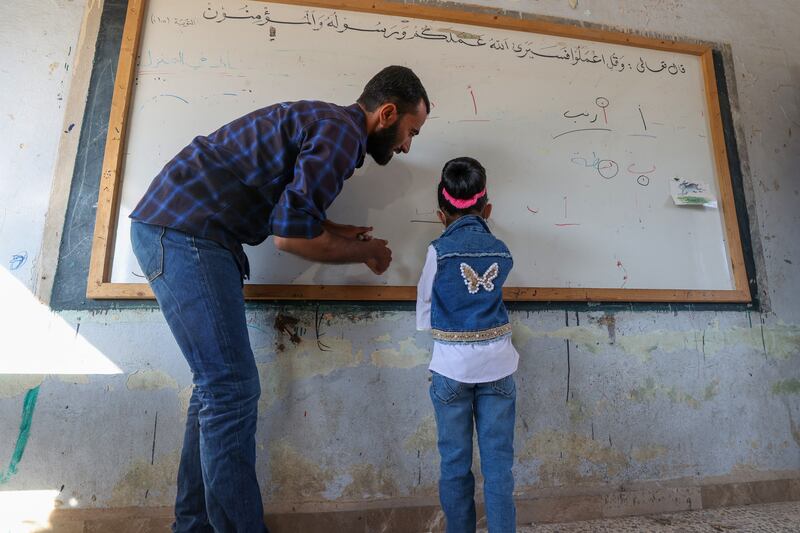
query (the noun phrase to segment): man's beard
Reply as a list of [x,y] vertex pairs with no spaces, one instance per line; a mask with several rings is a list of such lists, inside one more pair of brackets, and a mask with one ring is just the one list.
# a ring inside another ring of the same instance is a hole
[[368,136],[366,150],[379,165],[386,165],[392,159],[397,141],[397,133],[399,126],[399,118],[393,125],[383,130],[374,133]]

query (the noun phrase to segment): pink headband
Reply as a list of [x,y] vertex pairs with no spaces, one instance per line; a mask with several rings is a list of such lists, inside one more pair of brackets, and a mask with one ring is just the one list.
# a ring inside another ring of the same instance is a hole
[[443,195],[448,201],[453,206],[458,209],[465,209],[470,207],[476,204],[479,199],[486,195],[486,187],[480,192],[468,199],[457,199],[450,195],[447,190],[443,187]]

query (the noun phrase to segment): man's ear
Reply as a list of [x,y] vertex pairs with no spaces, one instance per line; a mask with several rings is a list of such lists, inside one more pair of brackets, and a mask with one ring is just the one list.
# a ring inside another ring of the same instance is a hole
[[482,216],[485,220],[489,219],[490,216],[492,211],[492,205],[491,203],[487,203],[484,207],[482,211]]
[[397,119],[397,108],[395,104],[390,102],[387,102],[380,106],[378,110],[379,123],[382,128],[390,127]]

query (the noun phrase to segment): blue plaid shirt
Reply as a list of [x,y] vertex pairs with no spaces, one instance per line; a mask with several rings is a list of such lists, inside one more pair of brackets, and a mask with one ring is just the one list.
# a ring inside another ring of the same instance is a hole
[[270,236],[313,238],[321,234],[326,210],[341,190],[344,180],[363,164],[367,138],[365,114],[357,104],[345,107],[319,101],[300,101],[277,104],[257,110],[233,121],[207,136],[198,136],[169,162],[155,178],[130,217],[141,222],[164,226],[218,242],[233,252],[243,277],[249,277],[249,264],[241,244],[257,245]]

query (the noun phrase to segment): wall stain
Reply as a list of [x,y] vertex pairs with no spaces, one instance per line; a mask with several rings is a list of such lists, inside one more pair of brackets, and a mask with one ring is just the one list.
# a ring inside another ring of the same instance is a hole
[[270,461],[271,480],[268,486],[273,490],[273,501],[294,501],[320,498],[325,490],[327,483],[334,479],[330,469],[316,464],[307,459],[305,455],[295,450],[284,439],[270,445]]
[[420,451],[427,452],[436,451],[437,447],[437,431],[435,419],[433,415],[424,417],[413,433],[403,441],[403,448],[407,451],[411,452]]
[[180,457],[180,448],[161,456],[151,464],[150,459],[134,461],[128,470],[114,486],[109,504],[112,507],[119,507],[153,505],[173,505],[175,495],[177,474]]
[[667,447],[659,445],[647,445],[642,447],[634,448],[631,453],[632,458],[639,463],[643,463],[651,461],[659,457],[665,456],[669,450]]
[[647,377],[643,386],[632,389],[629,393],[629,399],[638,403],[654,400],[658,390],[653,377]]
[[398,489],[396,484],[393,479],[393,473],[384,468],[378,469],[372,464],[360,463],[362,464],[354,464],[350,469],[350,473],[352,477],[352,481],[343,491],[342,496],[349,499],[357,499],[381,497],[394,497],[398,495]]
[[[299,319],[279,313],[275,315],[274,323],[274,327],[280,336],[287,335],[292,343],[296,345],[301,342],[301,337],[298,330]],[[278,348],[279,351],[283,351],[285,347],[283,343],[279,341]]]
[[7,398],[13,398],[23,394],[30,390],[39,386],[47,376],[40,374],[4,374],[0,376],[0,399]]
[[126,383],[128,390],[142,390],[147,391],[163,389],[180,389],[176,380],[166,373],[156,370],[138,370],[128,376]]
[[616,324],[615,315],[607,312],[596,321],[598,325],[603,326],[607,328],[610,344],[614,344],[616,340]]
[[[667,387],[655,383],[655,378],[647,377],[643,386],[637,387],[630,390],[628,395],[629,399],[637,403],[643,403],[654,401],[659,393],[663,393],[673,403],[683,403],[694,409],[699,409],[701,405],[701,400],[696,399],[694,396],[676,387]],[[702,401],[709,401],[716,397],[719,391],[719,386],[720,380],[716,377],[704,388]]]
[[581,400],[573,397],[567,403],[568,408],[569,412],[569,419],[572,424],[577,424],[585,420],[587,415],[585,406]]
[[179,406],[179,419],[185,422],[192,392],[193,392],[193,385],[190,385],[180,390],[177,395]]
[[797,446],[800,447],[800,428],[792,416],[791,410],[788,405],[786,407],[787,411],[787,415],[789,420],[790,432]]
[[541,461],[538,472],[540,485],[544,487],[567,485],[579,482],[609,480],[630,466],[628,458],[624,453],[604,444],[604,441],[594,440],[582,435],[551,430],[546,430],[538,433],[524,444],[519,454],[519,458]]
[[532,329],[519,320],[512,320],[512,345],[520,352],[535,335]]
[[61,381],[65,383],[77,385],[80,384],[88,384],[90,381],[89,376],[84,374],[60,374],[56,377]]
[[262,389],[259,409],[267,408],[278,400],[286,397],[290,391],[292,383],[298,380],[321,376],[326,376],[338,370],[355,367],[364,364],[363,351],[354,352],[352,342],[348,340],[334,338],[326,340],[326,350],[321,350],[316,341],[312,339],[300,338],[298,343],[275,355],[274,361],[263,363],[257,363]]
[[[760,328],[748,328],[736,327],[725,329],[717,327],[698,330],[662,331],[658,330],[639,334],[623,335],[615,334],[614,345],[626,353],[636,357],[645,362],[650,360],[656,351],[666,353],[695,350],[701,352],[704,348],[706,356],[713,356],[724,350],[731,350],[746,347],[760,354],[765,352],[768,357],[786,360],[800,355],[800,326],[779,324],[775,326],[765,327],[762,334]],[[599,353],[601,347],[610,345],[608,332],[598,327],[580,326],[571,326],[543,332],[535,332],[524,324],[517,322],[513,326],[513,335],[512,342],[519,347],[533,338],[552,338],[569,340],[575,345],[592,353]],[[518,345],[514,338],[523,344]],[[698,341],[703,338],[703,345]]]
[[791,379],[778,381],[773,384],[772,389],[773,394],[780,395],[796,395],[800,394],[800,379],[793,378]]
[[720,380],[716,377],[710,384],[706,386],[703,398],[706,402],[710,400],[717,396],[719,392],[719,386]]
[[431,355],[431,351],[427,349],[419,348],[412,337],[410,337],[399,342],[399,349],[389,348],[376,350],[371,355],[371,360],[372,364],[379,367],[408,369],[429,363]]
[[733,476],[745,478],[752,478],[755,473],[759,472],[759,469],[754,465],[749,463],[745,463],[737,462],[731,467],[730,474]]

